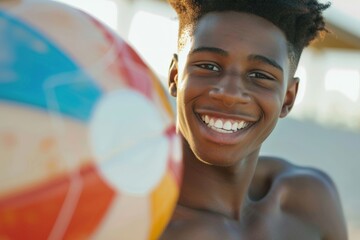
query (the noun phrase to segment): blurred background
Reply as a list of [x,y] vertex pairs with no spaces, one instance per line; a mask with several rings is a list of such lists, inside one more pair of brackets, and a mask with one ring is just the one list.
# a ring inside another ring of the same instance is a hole
[[[296,164],[317,167],[328,173],[334,180],[340,193],[348,225],[351,240],[360,239],[360,111],[360,0],[332,0],[332,8],[326,12],[325,17],[331,34],[327,34],[321,41],[315,42],[304,52],[296,75],[301,79],[299,94],[294,110],[288,118],[280,121],[278,126],[272,135],[263,146],[262,154],[281,156]],[[177,26],[176,15],[164,0],[55,0],[77,7],[95,16],[127,40],[153,69],[166,86],[167,72],[172,55],[176,50]]]

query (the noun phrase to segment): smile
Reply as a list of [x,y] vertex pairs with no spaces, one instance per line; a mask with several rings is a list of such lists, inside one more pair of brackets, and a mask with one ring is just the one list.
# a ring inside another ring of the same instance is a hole
[[201,118],[204,123],[210,128],[218,132],[223,133],[227,133],[229,134],[238,132],[238,131],[247,127],[252,123],[249,122],[236,120],[228,119],[222,119],[211,117],[207,115],[201,115]]

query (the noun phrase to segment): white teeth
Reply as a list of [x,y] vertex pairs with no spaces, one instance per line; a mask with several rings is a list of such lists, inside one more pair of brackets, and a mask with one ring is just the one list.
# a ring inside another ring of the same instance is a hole
[[214,123],[214,119],[211,118],[209,122],[209,126],[214,126],[215,122]]
[[207,115],[202,115],[201,118],[208,126],[210,128],[219,132],[224,133],[232,133],[236,132],[241,129],[245,128],[250,124],[244,121],[234,121],[226,120],[225,124],[223,121],[224,120],[212,118]]
[[236,122],[233,124],[231,129],[234,131],[236,131],[238,127],[238,123]]
[[240,121],[237,128],[240,129],[244,128],[246,125],[246,124],[243,120],[241,123]]
[[205,123],[207,123],[207,125],[210,121],[209,117],[206,115],[205,118]]
[[223,129],[227,130],[231,130],[232,129],[232,125],[230,121],[226,121],[224,125],[223,124]]
[[214,127],[212,127],[210,128],[218,132],[223,133],[234,133],[232,131],[228,131],[223,129],[221,129]]
[[220,129],[223,128],[223,123],[219,118],[215,123],[215,127]]

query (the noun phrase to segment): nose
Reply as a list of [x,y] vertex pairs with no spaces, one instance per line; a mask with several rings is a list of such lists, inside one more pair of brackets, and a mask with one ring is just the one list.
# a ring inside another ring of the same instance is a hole
[[223,78],[210,90],[209,95],[211,98],[221,102],[227,107],[231,107],[236,104],[245,104],[251,102],[251,97],[241,76],[237,74],[229,74]]

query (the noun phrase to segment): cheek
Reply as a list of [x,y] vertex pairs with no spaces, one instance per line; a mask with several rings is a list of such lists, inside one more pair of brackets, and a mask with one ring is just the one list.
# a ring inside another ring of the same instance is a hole
[[262,117],[260,123],[259,121],[260,131],[256,138],[257,140],[253,142],[257,144],[254,145],[260,144],[265,141],[274,129],[275,128],[281,112],[282,103],[281,98],[281,96],[267,95],[265,94],[259,104],[261,104]]
[[187,79],[182,79],[184,80],[179,81],[177,87],[177,99],[178,107],[182,108],[184,110],[189,110],[190,108],[191,102],[193,102],[193,99],[197,96],[199,91],[199,87],[197,85],[196,81]]
[[262,93],[261,96],[261,103],[263,111],[264,117],[267,118],[278,118],[281,112],[282,107],[284,100],[284,95],[282,90],[278,90],[278,91]]
[[262,117],[260,123],[261,127],[260,128],[260,134],[258,134],[257,141],[255,141],[260,143],[264,141],[271,133],[274,129],[276,125],[280,115],[282,107],[283,98],[281,94],[271,94],[267,93],[267,94],[264,93],[258,103],[260,105],[262,113]]
[[177,128],[178,130],[188,142],[192,142],[193,137],[193,133],[192,129],[195,124],[196,118],[193,109],[195,103],[194,99],[196,99],[197,93],[196,87],[195,87],[186,80],[179,85],[177,99]]
[[188,125],[187,116],[188,116],[187,109],[187,105],[185,100],[184,91],[178,91],[177,100],[177,130],[181,132],[184,135],[186,131],[186,129]]

